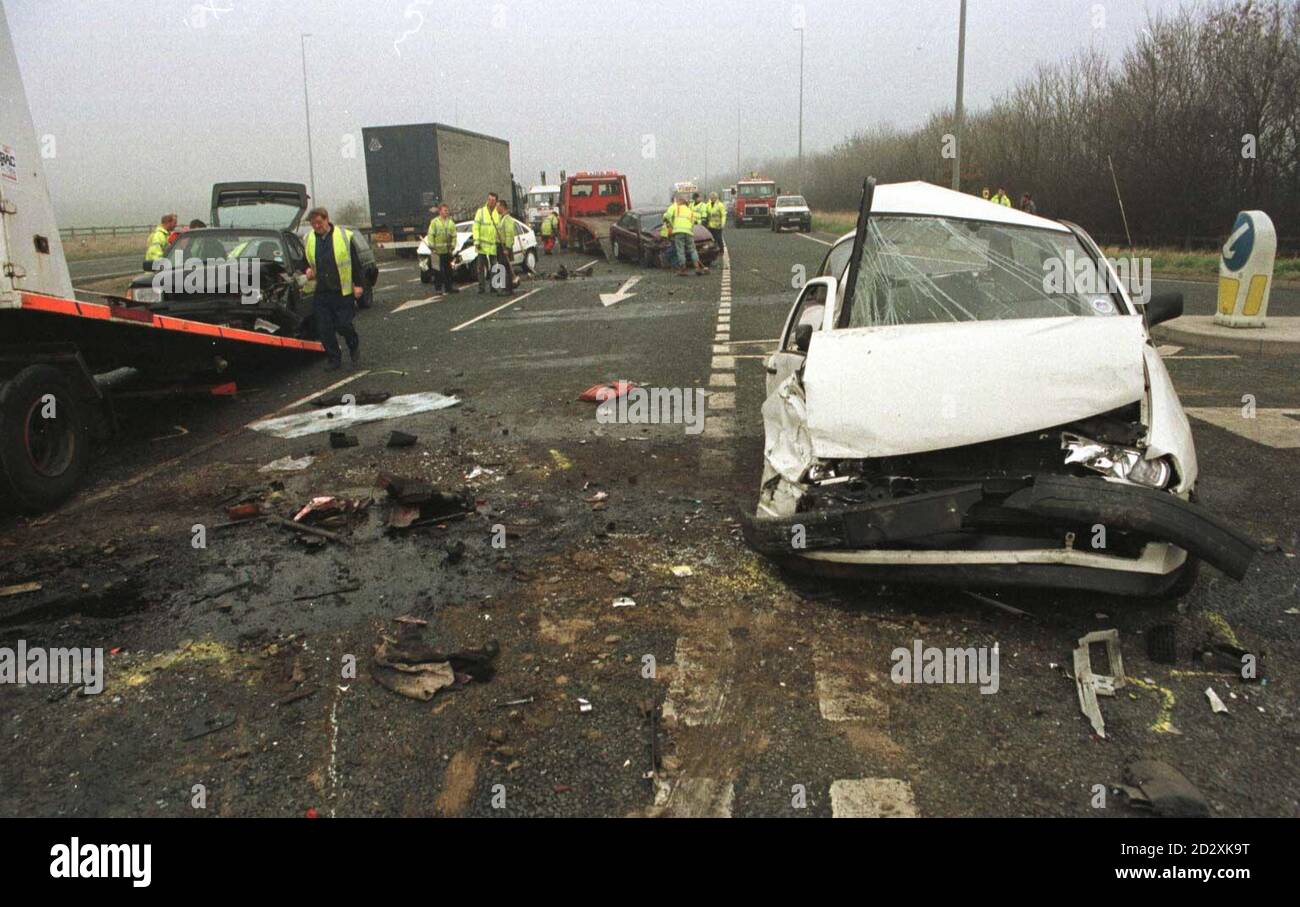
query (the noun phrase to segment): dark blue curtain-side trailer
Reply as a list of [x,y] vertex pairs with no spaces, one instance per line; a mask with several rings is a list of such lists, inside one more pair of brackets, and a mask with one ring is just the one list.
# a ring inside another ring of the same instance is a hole
[[418,238],[425,230],[430,217],[429,210],[441,197],[436,127],[432,124],[364,127],[363,134],[371,223],[374,228],[376,241],[400,241]]
[[510,204],[513,192],[509,144],[506,140],[439,124],[415,124],[363,128],[371,219],[377,242],[415,240],[424,234],[434,205],[444,201],[450,206],[452,217],[459,221],[470,219],[489,191],[495,191]]

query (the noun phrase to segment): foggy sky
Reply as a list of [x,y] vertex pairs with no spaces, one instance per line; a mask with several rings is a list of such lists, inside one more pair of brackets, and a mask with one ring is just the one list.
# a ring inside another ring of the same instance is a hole
[[[958,0],[664,0],[656,2],[549,0],[519,3],[431,0],[3,0],[38,135],[52,137],[53,157],[44,161],[61,226],[151,223],[165,210],[207,219],[212,182],[251,179],[309,182],[299,34],[305,31],[317,202],[334,207],[366,196],[362,126],[440,121],[509,140],[515,177],[526,189],[542,171],[616,168],[628,173],[634,204],[664,201],[670,183],[735,168],[738,128],[743,164],[797,149],[799,35],[792,26],[801,8],[805,19],[804,152],[827,148],[859,129],[883,123],[910,127],[952,102],[955,86]],[[979,109],[1041,63],[1059,60],[1093,43],[1116,60],[1152,14],[1189,4],[1178,0],[969,0],[965,103]],[[1104,11],[1105,27],[1093,28],[1096,6]]]

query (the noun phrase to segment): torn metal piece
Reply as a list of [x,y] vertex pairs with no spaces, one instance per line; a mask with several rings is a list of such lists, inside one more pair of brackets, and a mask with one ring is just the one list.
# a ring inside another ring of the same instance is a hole
[[[1077,646],[1073,651],[1073,672],[1078,692],[1081,709],[1099,737],[1106,738],[1105,725],[1097,699],[1098,695],[1113,696],[1116,690],[1124,687],[1129,682],[1124,672],[1117,629],[1091,632],[1080,638]],[[1105,643],[1109,674],[1097,674],[1092,670],[1090,646],[1094,643]]]

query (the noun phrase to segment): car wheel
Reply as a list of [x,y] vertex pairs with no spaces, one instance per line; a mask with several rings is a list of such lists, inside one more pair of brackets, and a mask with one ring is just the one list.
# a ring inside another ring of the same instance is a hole
[[622,251],[619,243],[617,239],[612,240],[612,247],[613,257],[615,261],[621,261],[623,257]]
[[0,501],[23,512],[34,513],[55,507],[71,496],[81,481],[88,459],[89,432],[82,418],[81,406],[66,375],[60,369],[46,365],[33,365],[22,370],[0,390]]
[[651,268],[656,267],[656,257],[653,247],[642,246],[641,262],[644,267]]
[[528,274],[532,275],[536,273],[537,258],[535,250],[530,248],[525,254],[523,264],[523,270]]

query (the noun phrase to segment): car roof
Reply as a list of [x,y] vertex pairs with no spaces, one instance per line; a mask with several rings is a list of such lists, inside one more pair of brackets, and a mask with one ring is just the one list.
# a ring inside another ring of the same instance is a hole
[[876,185],[871,208],[871,214],[919,215],[1008,224],[1069,233],[1069,228],[1058,222],[986,200],[979,196],[951,190],[923,181],[912,181]]
[[268,238],[279,238],[284,234],[292,231],[274,228],[254,227],[238,227],[216,226],[215,227],[191,228],[179,231],[180,236],[199,234],[235,234],[255,236],[264,236]]

